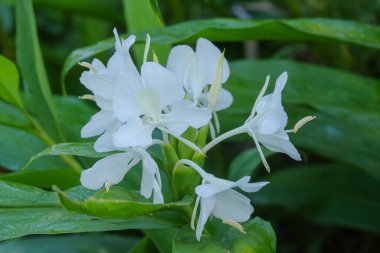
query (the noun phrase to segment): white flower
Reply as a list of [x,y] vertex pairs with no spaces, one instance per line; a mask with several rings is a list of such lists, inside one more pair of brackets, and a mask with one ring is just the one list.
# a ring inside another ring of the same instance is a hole
[[264,164],[269,171],[269,168],[259,146],[260,143],[272,151],[286,153],[292,158],[299,161],[301,158],[298,152],[294,146],[290,141],[285,127],[287,123],[287,115],[281,103],[281,93],[286,83],[288,77],[286,72],[283,72],[276,81],[274,92],[271,94],[264,96],[263,95],[269,82],[269,76],[253,107],[251,115],[244,124],[248,133],[254,140],[262,156]]
[[250,199],[238,192],[232,189],[233,188],[237,187],[246,192],[256,192],[269,183],[270,182],[265,182],[249,183],[250,177],[248,176],[242,178],[236,182],[217,178],[211,174],[206,173],[205,171],[196,164],[190,160],[182,159],[175,165],[183,164],[187,165],[195,169],[203,178],[202,184],[196,187],[195,190],[197,197],[193,211],[191,221],[191,226],[194,230],[194,223],[199,204],[200,202],[200,210],[196,227],[196,238],[199,241],[206,223],[210,215],[212,214],[216,217],[223,220],[224,223],[232,225],[238,229],[243,230],[238,222],[243,222],[248,220],[254,209],[250,203]]
[[148,152],[141,148],[126,149],[125,152],[113,154],[98,161],[90,168],[82,172],[80,180],[83,186],[89,189],[96,190],[105,187],[107,191],[111,186],[120,182],[129,171],[133,167],[141,161],[143,172],[142,170],[141,194],[146,198],[150,198],[153,192],[153,203],[162,203],[164,202],[161,190],[161,180],[159,170],[157,164],[151,157]]
[[[180,80],[184,88],[185,88],[188,99],[198,106],[208,108],[208,99],[209,85],[213,83],[217,77],[218,62],[222,55],[219,49],[209,41],[203,38],[197,40],[196,51],[195,53],[191,47],[184,45],[176,46],[171,51],[168,58],[167,69],[174,73],[178,80]],[[232,104],[233,98],[230,92],[222,88],[221,88],[213,110],[218,111],[222,110],[228,107]],[[223,59],[222,82],[223,84],[228,79],[230,71],[227,60]]]
[[116,51],[107,63],[107,67],[97,59],[94,59],[91,64],[85,62],[79,63],[83,66],[87,67],[89,70],[83,72],[80,78],[81,83],[94,94],[93,99],[101,110],[91,117],[90,121],[81,129],[81,138],[86,138],[101,135],[96,141],[94,145],[95,150],[99,152],[104,152],[114,150],[116,149],[112,142],[112,135],[122,124],[117,118],[113,111],[112,101],[115,87],[120,74],[124,69],[129,68],[137,72],[136,68],[133,63],[130,56],[129,51],[130,48],[135,41],[135,36],[131,36],[124,40],[120,40],[120,39],[115,28],[114,30],[115,38],[116,39],[115,46]]
[[211,117],[211,113],[207,109],[194,107],[191,102],[183,100],[185,94],[182,87],[178,83],[173,74],[157,63],[153,62],[145,62],[141,69],[141,76],[134,71],[127,69],[124,71],[116,86],[113,99],[114,111],[119,120],[127,124],[120,127],[114,134],[114,144],[119,147],[149,146],[152,141],[152,133],[155,128],[178,137],[190,126],[198,128],[208,123]]

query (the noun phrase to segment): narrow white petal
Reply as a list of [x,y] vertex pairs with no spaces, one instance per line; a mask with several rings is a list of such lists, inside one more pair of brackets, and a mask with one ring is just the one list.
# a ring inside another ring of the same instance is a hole
[[186,45],[181,45],[172,48],[169,55],[167,65],[167,69],[172,72],[181,83],[183,86],[183,83],[185,79],[185,75],[187,70],[189,66],[194,60],[195,54],[192,48]]
[[133,153],[117,153],[119,154],[114,154],[102,159],[97,162],[90,168],[82,172],[80,180],[81,184],[86,188],[96,190],[101,188],[106,183],[111,185],[119,183],[123,178],[130,168],[129,163],[133,158]]
[[213,214],[218,218],[225,220],[230,220],[238,222],[243,222],[249,219],[251,214],[252,214],[254,209],[250,203],[250,199],[238,192],[234,190],[230,189],[222,192],[216,195],[216,199],[215,206],[213,210]]
[[288,76],[287,72],[284,72],[277,78],[274,91],[274,94],[281,94],[282,91],[287,81],[288,77]]
[[86,138],[99,135],[101,134],[108,129],[113,128],[118,122],[113,113],[108,111],[104,111],[102,110],[93,115],[90,120],[81,130],[81,136],[82,138]]
[[214,207],[215,203],[215,198],[213,197],[209,197],[211,198],[201,198],[200,203],[201,201],[200,208],[200,212],[196,228],[196,237],[199,242],[205,225]]
[[238,185],[238,187],[242,190],[246,192],[256,192],[260,190],[260,189],[270,183],[268,182],[258,182],[254,183],[243,183]]
[[141,79],[139,75],[129,69],[125,69],[123,73],[118,81],[116,85],[115,90],[113,97],[113,109],[116,115],[121,122],[126,122],[131,118],[133,118],[141,115],[145,112],[143,106],[139,103],[138,96],[142,91],[143,87]]
[[107,152],[117,150],[117,149],[113,144],[113,132],[107,132],[105,133],[104,133],[98,138],[94,144],[94,149],[98,152]]
[[147,62],[143,64],[141,71],[141,76],[143,81],[146,86],[154,90],[159,94],[161,106],[160,110],[161,109],[168,105],[169,105],[178,100],[182,100],[185,94],[181,84],[170,71],[163,67],[159,64],[154,62]]
[[151,125],[143,125],[141,118],[134,118],[129,121],[118,129],[114,134],[113,138],[113,142],[116,147],[126,147],[147,146],[152,143],[152,133],[155,127]]
[[225,109],[229,107],[230,107],[233,102],[233,97],[231,93],[227,90],[223,88],[221,88],[218,98],[216,102],[214,110],[216,111],[220,111]]
[[284,153],[288,155],[293,159],[298,161],[302,160],[297,150],[294,146],[289,140],[289,138],[287,134],[284,130],[280,130],[274,134],[270,135],[257,134],[258,141],[261,143],[270,150],[276,152],[280,152]]
[[172,109],[169,113],[162,116],[161,121],[162,126],[168,129],[172,133],[176,135],[180,135],[190,126],[191,126],[197,129],[209,123],[211,119],[211,111],[206,108],[197,108],[189,101],[182,100],[172,105]]
[[[196,61],[197,71],[201,78],[203,85],[211,84],[214,80],[216,75],[218,62],[221,55],[221,51],[213,44],[208,40],[203,38],[199,38],[197,42],[196,49]],[[229,66],[227,61],[228,60],[224,59],[223,66],[223,71],[222,84],[228,79],[230,72]]]

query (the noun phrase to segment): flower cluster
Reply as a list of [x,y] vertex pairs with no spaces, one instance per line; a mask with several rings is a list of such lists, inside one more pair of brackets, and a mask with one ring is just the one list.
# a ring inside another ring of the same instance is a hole
[[[287,132],[295,131],[311,118],[305,118],[292,130],[284,130],[287,122],[287,116],[281,103],[281,93],[287,80],[286,71],[277,79],[273,94],[263,96],[269,83],[269,76],[252,109],[252,113],[242,126],[218,136],[220,129],[216,112],[229,107],[233,101],[232,94],[221,86],[229,77],[230,72],[228,63],[221,51],[206,39],[200,38],[197,42],[195,52],[191,47],[184,45],[176,46],[171,50],[166,67],[159,64],[157,59],[148,62],[148,57],[150,39],[148,34],[142,67],[138,69],[133,62],[129,51],[135,40],[135,35],[122,40],[114,29],[115,39],[115,52],[105,65],[95,58],[91,64],[83,61],[79,64],[89,69],[81,74],[80,82],[93,93],[84,97],[93,100],[100,109],[82,129],[81,134],[83,138],[98,136],[93,148],[98,152],[119,151],[100,160],[81,174],[81,183],[84,187],[95,190],[105,187],[107,191],[113,184],[118,184],[135,165],[142,163],[141,195],[147,198],[153,197],[153,203],[164,203],[159,167],[147,149],[153,145],[161,145],[168,142],[170,138],[174,138],[198,153],[203,154],[220,142],[232,136],[247,132],[253,139],[260,153],[265,166],[269,171],[269,167],[261,150],[260,144],[275,152],[282,152],[297,160],[301,160],[300,155],[289,140]],[[206,172],[192,160],[180,159],[175,166],[184,165],[194,169],[202,178],[202,183],[194,189],[197,196],[191,221],[191,225],[193,229],[199,206],[200,210],[196,227],[196,236],[199,241],[204,228],[210,214],[241,230],[243,229],[238,223],[248,220],[253,211],[250,200],[232,188],[236,187],[245,192],[256,192],[269,182],[249,183],[250,177],[244,177],[235,182],[218,178]],[[202,148],[181,136],[189,128],[198,129],[208,124],[212,141]],[[152,134],[155,130],[161,133],[162,138],[154,139]]]

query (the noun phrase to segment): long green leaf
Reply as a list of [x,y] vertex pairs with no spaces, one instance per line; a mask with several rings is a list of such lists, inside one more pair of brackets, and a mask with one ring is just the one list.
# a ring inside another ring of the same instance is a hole
[[195,231],[191,229],[189,225],[184,226],[177,234],[174,241],[173,250],[174,253],[184,253],[197,252],[204,253],[239,252],[249,252],[272,253],[276,252],[276,237],[271,225],[267,222],[257,217],[256,218],[243,224],[244,229],[246,233],[242,233],[236,229],[216,222],[213,223],[218,225],[214,226],[210,233],[204,233],[199,243],[195,237]]
[[[140,33],[157,28],[163,28],[163,22],[160,15],[157,6],[152,3],[156,1],[144,0],[123,0],[124,14],[127,28],[130,34]],[[157,55],[160,61],[165,62],[167,57],[170,50],[170,46],[166,45],[153,45],[152,43],[151,48]],[[132,49],[135,54],[135,59],[139,66],[143,63],[144,45],[135,45]],[[140,14],[143,13],[143,15]]]
[[33,10],[32,1],[28,0],[20,0],[16,2],[16,49],[17,63],[20,68],[26,100],[26,107],[32,111],[34,115],[45,130],[54,140],[59,141],[64,139],[57,120],[57,116],[53,102],[48,80],[45,69],[39,43],[38,38]]
[[105,190],[95,191],[89,190],[81,186],[80,186],[66,192],[58,191],[61,202],[68,210],[75,211],[99,217],[116,218],[130,218],[152,213],[163,209],[167,209],[171,207],[177,207],[190,205],[192,201],[192,197],[187,197],[178,202],[161,204],[153,204],[151,200],[146,199],[141,196],[139,192],[126,189],[123,187],[114,186],[107,193]]
[[14,183],[4,182],[0,182],[0,241],[21,236],[33,234],[55,234],[102,231],[120,230],[129,229],[146,229],[163,228],[178,225],[177,221],[170,217],[164,215],[160,215],[130,219],[102,219],[74,212],[70,212],[63,209],[60,204],[56,193],[52,192],[43,191],[37,188]]
[[115,234],[80,234],[76,235],[56,236],[44,236],[20,239],[18,240],[11,240],[0,244],[0,252],[16,253],[28,253],[32,252],[45,253],[90,253],[88,252],[99,253],[103,252],[110,253],[125,253],[136,244],[137,239],[133,237],[129,237]]
[[[256,20],[252,21],[232,19],[219,19],[199,20],[186,22],[170,26],[160,29],[149,31],[152,43],[161,44],[173,44],[183,42],[193,42],[200,37],[206,37],[211,40],[216,41],[268,40],[295,41],[315,41],[338,42],[344,42],[377,49],[380,49],[380,28],[375,26],[356,22],[330,19],[320,19],[274,20]],[[112,38],[90,46],[78,49],[72,52],[65,61],[61,75],[62,80],[67,74],[71,68],[81,61],[96,54],[112,48],[114,46]],[[137,42],[145,41],[145,34],[137,33]]]
[[[272,78],[269,90],[273,88],[275,80],[281,72],[288,71],[289,79],[283,92],[283,98],[285,109],[288,113],[289,119],[288,128],[292,128],[296,121],[307,115],[316,115],[318,118],[302,128],[297,134],[291,135],[291,139],[297,145],[308,149],[323,156],[350,164],[362,169],[380,179],[380,171],[378,167],[380,160],[377,150],[380,150],[380,131],[380,113],[379,109],[380,81],[373,79],[324,67],[287,61],[269,60],[271,61],[240,61],[231,63],[231,75],[228,82],[224,87],[232,92],[235,100],[231,108],[222,112],[220,116],[223,132],[243,124],[250,113],[253,104],[263,84],[266,75],[270,74]],[[248,134],[244,138],[249,139]]]
[[19,108],[23,108],[23,105],[21,99],[19,88],[19,77],[17,69],[13,62],[4,57],[5,56],[0,55],[0,96],[3,100],[16,106]]
[[0,100],[0,112],[1,110],[0,117],[0,125],[8,126],[11,127],[21,129],[25,131],[32,132],[33,130],[31,125],[26,118],[20,111],[17,107],[11,105],[4,102]]
[[260,191],[251,196],[255,204],[282,206],[300,215],[305,218],[321,224],[332,225],[336,225],[374,232],[380,234],[380,218],[379,214],[380,206],[380,181],[357,170],[337,164],[323,164],[319,165],[302,166],[273,173],[267,178],[271,183]]

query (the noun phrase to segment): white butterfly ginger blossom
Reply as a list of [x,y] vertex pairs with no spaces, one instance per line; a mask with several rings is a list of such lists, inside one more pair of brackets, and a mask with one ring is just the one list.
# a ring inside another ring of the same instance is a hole
[[146,198],[150,198],[153,192],[153,203],[163,203],[164,201],[161,191],[161,179],[158,167],[155,161],[151,157],[148,152],[141,148],[132,148],[125,150],[125,152],[113,154],[98,161],[90,168],[82,172],[80,180],[82,185],[88,189],[97,190],[104,186],[108,192],[111,186],[120,182],[129,171],[132,168],[141,161],[142,163],[142,180],[140,193]]
[[189,126],[199,128],[208,123],[211,118],[211,114],[209,110],[205,108],[197,108],[191,102],[184,100],[184,91],[172,73],[157,63],[153,62],[145,62],[142,66],[141,71],[141,75],[127,68],[122,74],[117,83],[113,99],[113,109],[120,122],[127,123],[122,126],[114,134],[113,143],[118,147],[125,147],[146,146],[151,144],[152,140],[152,133],[155,128],[159,129],[163,132],[179,137]]
[[252,110],[251,114],[246,121],[243,126],[234,129],[219,136],[205,146],[202,150],[204,153],[220,142],[235,135],[243,133],[248,133],[253,139],[259,152],[264,165],[268,171],[270,170],[269,166],[261,149],[260,143],[272,151],[285,153],[297,161],[302,160],[297,150],[291,142],[290,142],[288,134],[290,132],[295,132],[307,122],[315,118],[314,116],[308,116],[300,120],[292,130],[284,130],[287,123],[287,115],[281,102],[281,93],[286,83],[288,76],[286,72],[283,72],[276,81],[274,92],[271,94],[263,96],[269,83],[269,76],[268,76],[264,85],[257,98]]
[[[184,164],[194,168],[202,177],[202,184],[196,187],[195,190],[197,196],[191,219],[191,227],[196,230],[196,237],[198,241],[200,240],[204,227],[208,219],[211,214],[217,218],[222,219],[224,224],[228,224],[242,231],[244,231],[242,227],[238,222],[244,222],[248,220],[253,212],[255,210],[250,203],[250,199],[233,189],[233,188],[237,187],[246,192],[256,192],[269,183],[270,182],[265,182],[249,183],[250,177],[246,176],[235,182],[218,178],[204,171],[198,165],[191,161],[183,159],[177,162],[177,165]],[[200,203],[200,209],[196,229],[194,224],[199,205]]]
[[82,73],[80,80],[83,85],[93,93],[93,97],[90,96],[96,103],[101,110],[92,116],[89,122],[81,129],[81,137],[86,138],[100,135],[94,145],[94,149],[99,152],[104,152],[117,149],[113,145],[112,140],[113,132],[117,130],[122,124],[117,118],[113,110],[113,96],[116,83],[119,78],[120,74],[123,70],[128,68],[137,72],[136,68],[129,53],[129,49],[135,41],[136,37],[132,35],[125,40],[121,40],[115,28],[114,33],[116,41],[115,44],[115,52],[108,62],[106,67],[102,62],[97,59],[94,59],[91,64],[85,62],[79,63],[83,66],[88,68],[89,70]]
[[[168,58],[167,69],[174,73],[177,79],[180,80],[185,90],[188,99],[198,106],[207,108],[209,104],[209,86],[217,79],[218,69],[218,63],[221,58],[223,58],[221,83],[225,83],[229,76],[230,72],[227,60],[222,57],[222,54],[219,49],[208,40],[203,38],[197,40],[196,49],[195,53],[192,48],[186,45],[180,45],[173,48],[170,53]],[[210,109],[214,111],[219,111],[227,108],[232,104],[233,98],[230,92],[220,87],[219,93],[214,106]]]

